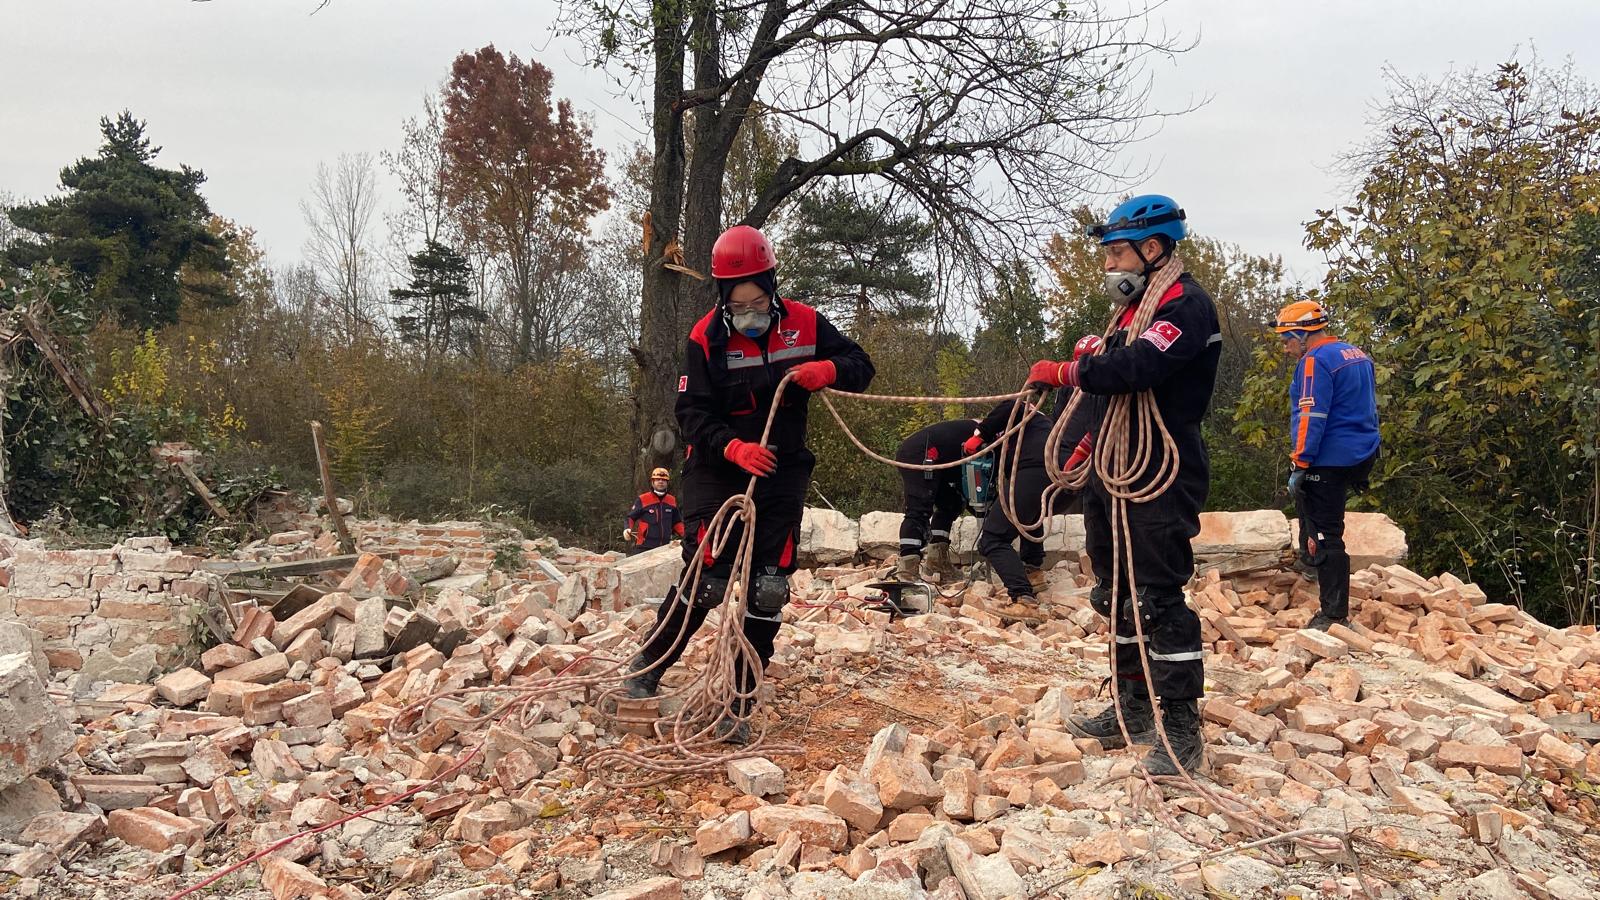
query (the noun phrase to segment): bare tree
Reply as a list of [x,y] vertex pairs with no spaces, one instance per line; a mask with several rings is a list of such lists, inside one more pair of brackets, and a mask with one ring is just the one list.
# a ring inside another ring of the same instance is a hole
[[399,183],[404,204],[399,210],[386,216],[392,237],[399,242],[404,255],[431,241],[453,247],[459,244],[459,230],[450,214],[446,191],[446,162],[441,148],[444,126],[437,98],[432,95],[424,95],[422,115],[407,119],[402,125],[404,136],[399,151],[384,151],[381,155],[382,162]]
[[595,63],[621,72],[648,73],[654,143],[649,228],[637,358],[642,369],[634,422],[642,467],[666,464],[677,455],[673,394],[683,336],[712,301],[708,285],[683,274],[681,266],[704,273],[723,218],[723,189],[730,153],[749,117],[759,113],[786,118],[809,153],[786,158],[740,221],[760,227],[791,197],[819,178],[877,180],[891,196],[919,206],[939,233],[938,247],[967,250],[972,258],[1037,245],[1086,193],[1117,172],[1108,161],[1147,114],[1142,59],[1174,49],[1167,37],[1146,34],[1146,9],[1117,12],[1095,0],[1053,3],[1007,0],[687,0],[669,4],[646,0],[563,0],[563,28],[589,41]]
[[335,322],[348,338],[371,332],[374,325],[374,282],[378,262],[372,226],[377,207],[376,173],[370,153],[341,154],[332,168],[324,163],[318,166],[310,198],[301,202],[301,212],[310,231],[305,250],[308,261],[315,271],[326,303],[331,307]]

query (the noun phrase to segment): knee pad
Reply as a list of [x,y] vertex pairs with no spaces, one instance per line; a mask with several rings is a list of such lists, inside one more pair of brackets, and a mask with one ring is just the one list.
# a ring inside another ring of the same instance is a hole
[[1138,607],[1141,618],[1141,624],[1147,635],[1164,619],[1169,618],[1176,609],[1188,609],[1182,592],[1174,594],[1140,588],[1138,592],[1139,601]]
[[694,598],[693,605],[698,608],[705,609],[711,609],[717,607],[724,601],[729,583],[728,575],[717,573],[703,572],[701,576],[699,586]]
[[1111,589],[1103,583],[1097,583],[1090,591],[1089,600],[1092,609],[1103,617],[1109,618],[1111,609]]
[[789,581],[787,576],[767,568],[753,577],[751,593],[747,607],[747,615],[757,618],[775,620],[779,619],[782,610],[789,600]]

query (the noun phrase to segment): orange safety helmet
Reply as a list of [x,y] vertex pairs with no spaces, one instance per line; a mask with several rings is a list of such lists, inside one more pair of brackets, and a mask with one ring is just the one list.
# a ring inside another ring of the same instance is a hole
[[1325,329],[1330,321],[1325,309],[1318,302],[1311,300],[1303,300],[1288,304],[1279,313],[1273,329],[1279,335],[1293,331],[1315,331]]
[[713,245],[711,259],[711,275],[718,279],[743,279],[776,268],[774,251],[769,241],[758,229],[745,225],[739,225],[726,230]]
[[656,467],[650,474],[650,480],[665,479],[670,481],[670,474],[669,470],[663,467]]

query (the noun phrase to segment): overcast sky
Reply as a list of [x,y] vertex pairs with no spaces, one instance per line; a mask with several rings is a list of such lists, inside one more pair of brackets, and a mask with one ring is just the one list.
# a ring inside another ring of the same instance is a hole
[[[555,71],[556,91],[592,115],[600,144],[613,151],[645,136],[639,106],[605,77],[582,67],[575,43],[550,36],[555,0],[336,0],[314,16],[315,0],[143,0],[5,0],[0,10],[0,190],[35,199],[54,191],[59,168],[98,147],[98,117],[127,107],[146,121],[166,167],[186,162],[207,172],[206,194],[214,211],[254,227],[272,259],[296,260],[306,232],[298,208],[319,163],[345,152],[378,152],[398,145],[401,120],[418,112],[422,95],[436,88],[456,53],[488,44],[538,59]],[[1591,48],[1600,27],[1600,4],[1587,0],[1544,0],[1517,6],[1485,0],[1300,3],[1283,0],[1172,0],[1158,15],[1173,32],[1199,40],[1196,49],[1153,67],[1156,106],[1170,110],[1205,101],[1130,150],[1127,162],[1153,173],[1142,187],[1176,196],[1198,229],[1259,253],[1283,253],[1298,277],[1319,279],[1321,262],[1300,247],[1301,225],[1317,208],[1340,202],[1347,188],[1331,170],[1334,160],[1365,134],[1372,101],[1382,96],[1385,64],[1406,73],[1437,75],[1453,67],[1491,67],[1519,49],[1555,65],[1571,57],[1584,77],[1600,82],[1600,58]]]

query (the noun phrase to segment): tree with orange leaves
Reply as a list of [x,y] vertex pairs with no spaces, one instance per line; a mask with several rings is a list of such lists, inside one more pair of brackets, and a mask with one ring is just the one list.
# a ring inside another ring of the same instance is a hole
[[444,93],[444,123],[445,195],[467,242],[484,247],[496,265],[510,315],[499,318],[513,364],[549,358],[571,342],[582,308],[582,295],[569,284],[581,274],[590,219],[610,204],[611,192],[604,179],[604,154],[593,145],[591,127],[575,114],[569,102],[552,98],[552,72],[537,62],[503,54],[491,45],[456,57]]

